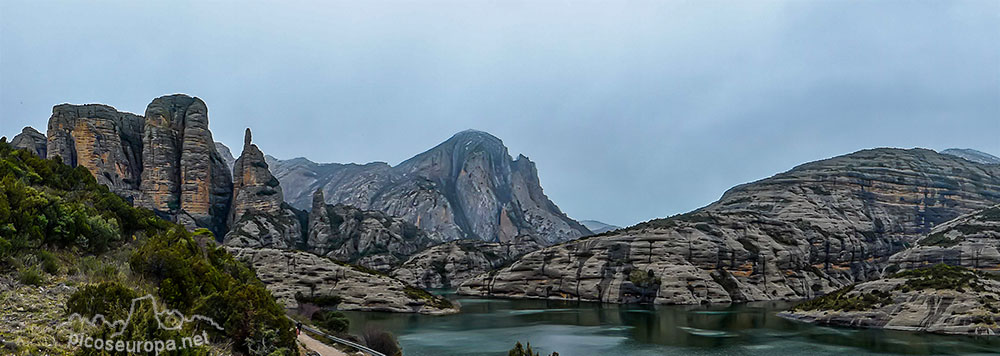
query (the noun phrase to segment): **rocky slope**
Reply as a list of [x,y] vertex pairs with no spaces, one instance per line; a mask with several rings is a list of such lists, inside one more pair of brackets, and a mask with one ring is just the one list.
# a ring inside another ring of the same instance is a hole
[[231,227],[224,240],[227,246],[246,247],[267,247],[283,249],[297,248],[301,246],[304,230],[297,211],[283,203],[282,188],[279,182],[270,172],[262,152],[252,141],[252,134],[249,128],[245,130],[244,149],[234,164],[233,200],[229,218],[232,222]]
[[963,158],[973,162],[984,164],[1000,164],[1000,158],[987,153],[972,149],[967,149],[949,148],[941,151],[941,153],[955,156]]
[[382,271],[387,271],[399,265],[408,257],[430,245],[433,241],[422,231],[414,225],[399,218],[389,216],[379,211],[368,211],[345,205],[327,205],[320,189],[314,195],[313,205],[308,218],[308,238],[306,242],[306,250],[320,255]]
[[63,104],[55,106],[48,123],[46,157],[60,157],[66,164],[84,166],[103,184],[119,195],[135,201],[137,205],[153,209],[162,216],[190,227],[207,227],[220,237],[227,231],[227,221],[232,195],[232,177],[214,146],[208,126],[207,106],[198,98],[178,94],[156,98],[148,105],[144,116],[121,112],[110,106],[97,104],[79,105]]
[[267,290],[289,309],[299,306],[294,294],[299,293],[309,296],[317,295],[341,297],[342,301],[337,306],[338,310],[405,312],[428,314],[445,314],[456,313],[458,309],[442,298],[433,296],[422,290],[411,287],[392,277],[371,273],[358,267],[336,262],[330,259],[299,251],[287,251],[271,249],[228,248],[229,252],[255,269],[259,278],[267,285]]
[[587,229],[561,212],[542,192],[534,163],[523,155],[514,160],[509,155],[507,149],[499,139],[484,132],[470,130],[456,134],[447,141],[394,167],[384,163],[354,164],[319,164],[300,158],[284,161],[270,160],[272,171],[285,188],[286,200],[294,206],[304,209],[311,205],[313,192],[321,188],[327,202],[349,205],[368,210],[378,210],[404,219],[423,229],[433,240],[444,241],[465,238],[473,238],[489,241],[507,242],[520,235],[537,236],[549,244],[573,239],[591,233]]
[[844,288],[828,295],[800,304],[790,311],[778,314],[784,317],[807,322],[830,325],[956,334],[1000,335],[1000,276],[975,272],[964,268],[940,265],[902,272],[882,279],[862,283]]
[[984,165],[928,150],[874,149],[805,164],[773,177],[731,188],[719,201],[691,213],[647,222],[626,229],[565,243],[527,254],[509,266],[466,282],[458,289],[461,294],[525,298],[576,299],[619,303],[636,302],[684,304],[739,301],[805,299],[828,293],[851,283],[879,278],[888,258],[941,223],[1000,202],[1000,166]]
[[46,136],[29,126],[22,128],[22,132],[14,136],[10,142],[11,146],[17,149],[25,149],[34,154],[43,158],[47,156],[47,140]]
[[468,279],[480,274],[502,266],[506,263],[526,253],[542,248],[542,244],[525,235],[510,242],[505,243],[484,241],[475,239],[466,239],[447,242],[429,248],[411,257],[401,266],[392,271],[392,276],[418,287],[425,288],[455,288]]
[[892,272],[940,263],[956,266],[960,266],[980,271],[987,271],[996,272],[1000,271],[1000,204],[990,208],[965,215],[938,226],[926,237],[918,240],[914,246],[898,253],[890,258],[888,270]]

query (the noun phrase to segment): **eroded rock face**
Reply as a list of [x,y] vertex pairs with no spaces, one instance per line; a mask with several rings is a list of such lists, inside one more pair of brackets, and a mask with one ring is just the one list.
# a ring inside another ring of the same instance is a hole
[[[909,272],[905,274],[857,284],[800,305],[789,311],[778,314],[783,317],[806,322],[829,325],[955,334],[990,335],[1000,335],[1000,277],[985,274],[975,275],[970,270],[953,267],[949,270],[942,265]],[[943,278],[956,278],[949,281]]]
[[147,106],[142,134],[142,156],[143,168],[141,177],[139,206],[143,206],[174,216],[182,215],[186,218],[177,220],[188,225],[193,221],[197,226],[208,227],[219,237],[226,232],[228,214],[232,198],[232,178],[216,148],[208,127],[208,116],[207,107],[201,99],[180,94],[156,98]]
[[893,255],[890,259],[887,272],[917,268],[940,263],[955,266],[960,266],[980,271],[1000,272],[1000,204],[990,208],[965,215],[938,226],[926,237],[921,239],[912,247]]
[[228,251],[241,261],[253,267],[259,277],[276,299],[288,308],[296,308],[298,304],[294,297],[296,292],[306,295],[329,295],[341,297],[343,301],[336,307],[340,310],[399,312],[429,314],[451,314],[459,311],[440,297],[433,297],[394,278],[365,272],[359,268],[301,251],[287,251],[272,249],[227,248]]
[[22,128],[22,132],[14,136],[10,142],[11,146],[17,149],[25,149],[34,154],[45,159],[47,156],[47,140],[46,136],[29,126]]
[[286,200],[295,207],[304,208],[311,205],[313,192],[321,188],[327,202],[349,205],[368,210],[378,210],[390,215],[400,217],[421,228],[433,239],[441,241],[469,238],[491,241],[507,242],[520,235],[534,235],[549,244],[573,239],[591,233],[587,229],[561,212],[543,193],[538,181],[535,165],[523,155],[512,161],[502,141],[484,132],[470,130],[459,133],[443,143],[394,167],[381,162],[363,165],[319,164],[300,158],[284,161],[271,159],[273,171],[286,189]]
[[63,104],[54,106],[48,124],[46,153],[48,158],[59,156],[64,163],[74,166],[80,165],[85,167],[94,175],[98,182],[109,187],[111,191],[130,199],[137,198],[140,188],[140,177],[143,170],[143,142],[142,138],[144,118],[133,114],[121,112],[110,106],[97,104],[80,105]]
[[227,146],[220,142],[215,142],[215,148],[219,153],[222,159],[226,164],[227,170],[232,171],[235,164],[235,159],[230,150]]
[[[647,222],[628,228],[551,247],[528,254],[495,273],[481,275],[461,285],[459,294],[616,302],[649,301],[656,303],[687,304],[714,302],[805,299],[824,294],[851,283],[879,278],[890,256],[943,222],[1000,202],[1000,168],[995,165],[984,165],[927,150],[873,149],[803,165],[773,177],[730,189],[719,201],[688,214]],[[653,278],[635,279],[632,271],[651,272]]]
[[345,205],[326,205],[322,191],[317,190],[314,196],[314,202],[309,218],[309,230],[306,250],[320,255],[382,271],[387,271],[400,264],[409,256],[424,249],[433,242],[425,233],[415,226],[399,218],[389,216],[379,211],[368,211]]
[[509,261],[526,253],[540,249],[542,245],[526,235],[509,242],[490,242],[474,239],[455,240],[430,247],[411,257],[401,266],[392,271],[393,276],[412,285],[424,288],[454,288],[473,276],[498,268]]
[[300,248],[303,236],[302,223],[299,214],[303,214],[284,204],[282,197],[282,188],[279,182],[269,171],[262,152],[252,141],[252,135],[249,127],[245,132],[245,136],[243,152],[234,164],[233,200],[231,214],[232,226],[224,241],[227,246],[289,249]]

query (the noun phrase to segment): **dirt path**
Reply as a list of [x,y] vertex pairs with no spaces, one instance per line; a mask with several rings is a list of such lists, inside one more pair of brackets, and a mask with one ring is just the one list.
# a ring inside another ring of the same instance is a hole
[[310,350],[318,352],[321,356],[348,356],[344,353],[309,336],[304,332],[303,332],[298,335],[298,339],[304,346]]

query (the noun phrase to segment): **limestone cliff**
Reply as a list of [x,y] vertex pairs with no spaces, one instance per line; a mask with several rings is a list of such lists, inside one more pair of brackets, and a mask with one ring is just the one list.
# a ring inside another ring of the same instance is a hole
[[412,224],[396,217],[392,217],[378,211],[368,211],[345,205],[326,205],[322,191],[316,190],[312,209],[309,215],[306,249],[311,252],[339,260],[360,265],[382,271],[387,271],[403,262],[407,257],[424,249],[433,242],[425,233]]
[[188,226],[208,226],[220,237],[226,231],[228,214],[232,198],[232,177],[216,149],[208,125],[208,108],[201,99],[181,94],[175,94],[154,99],[147,107],[145,114],[145,124],[142,131],[142,172],[139,188],[141,192],[139,204],[176,217],[178,221]]
[[227,169],[231,172],[235,164],[235,159],[230,150],[227,146],[220,142],[215,142],[215,147],[218,152],[223,160],[226,164]]
[[232,223],[231,229],[226,235],[225,244],[229,246],[250,247],[269,247],[283,249],[298,248],[301,244],[303,229],[297,212],[284,204],[282,197],[282,188],[279,182],[269,171],[262,152],[252,141],[252,133],[248,127],[245,132],[244,147],[240,157],[234,162],[233,177],[233,200],[229,219]]
[[80,105],[62,104],[53,107],[52,114],[48,122],[47,139],[47,158],[60,157],[64,163],[74,166],[81,165],[93,173],[98,182],[107,186],[114,192],[129,199],[137,198],[143,169],[143,134],[144,118],[133,114],[121,112],[110,106],[97,104]]
[[955,266],[960,266],[980,271],[1000,272],[1000,204],[987,209],[971,213],[935,227],[928,236],[917,241],[914,246],[898,253],[891,257],[886,271],[891,272],[942,263]]
[[781,317],[813,323],[829,325],[955,334],[990,335],[1000,335],[1000,276],[947,265],[939,265],[901,272],[882,279],[849,286],[830,294],[798,305],[788,312],[778,313]]
[[544,194],[538,180],[535,164],[523,155],[513,161],[501,140],[484,132],[469,130],[457,134],[441,144],[394,167],[383,163],[357,164],[317,164],[302,158],[284,161],[270,160],[274,173],[285,188],[287,202],[302,209],[311,205],[313,192],[321,188],[328,203],[339,203],[369,210],[378,210],[404,219],[423,229],[433,240],[444,241],[465,238],[473,238],[489,241],[507,242],[520,235],[534,235],[548,244],[574,239],[591,233],[587,229],[561,212]]
[[766,300],[792,300],[816,297],[852,283],[879,278],[890,257],[942,222],[1000,202],[1000,165],[984,165],[927,150],[874,149],[801,165],[787,172],[728,190],[719,201],[696,211],[558,245],[527,254],[509,266],[466,282],[458,289],[461,294],[616,302],[645,302],[679,304]]
[[431,295],[425,291],[409,286],[397,279],[384,275],[372,273],[362,268],[301,251],[286,251],[271,249],[228,248],[229,252],[239,260],[253,267],[257,275],[275,297],[289,309],[299,306],[294,294],[334,296],[339,297],[343,300],[336,306],[340,310],[403,312],[427,314],[449,314],[458,312],[458,309],[445,299]]
[[14,136],[10,142],[11,146],[17,149],[25,149],[39,157],[46,158],[47,146],[47,140],[46,136],[29,126],[22,128],[22,132]]
[[466,239],[447,242],[426,249],[409,258],[403,265],[393,270],[391,274],[395,277],[416,286],[423,288],[454,288],[470,278],[477,275],[502,266],[506,263],[526,253],[540,249],[544,245],[527,236],[523,236],[509,242],[488,242],[476,239]]

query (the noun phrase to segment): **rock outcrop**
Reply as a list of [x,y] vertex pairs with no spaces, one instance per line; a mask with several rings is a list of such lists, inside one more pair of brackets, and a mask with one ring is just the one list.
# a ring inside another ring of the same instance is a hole
[[143,162],[143,136],[144,118],[133,114],[121,112],[110,106],[97,104],[80,105],[62,104],[54,106],[48,123],[47,136],[47,158],[60,157],[64,163],[74,166],[80,165],[88,169],[101,184],[108,186],[111,191],[129,199],[138,198]]
[[46,136],[29,126],[22,128],[22,132],[14,136],[10,142],[11,146],[17,149],[25,149],[39,157],[46,158],[47,146],[47,140]]
[[798,305],[788,312],[778,313],[782,317],[807,322],[828,325],[930,332],[951,334],[1000,335],[1000,276],[976,272],[963,268],[940,264],[933,267],[927,267],[895,274],[886,278],[850,286],[816,299]]
[[206,105],[198,98],[178,94],[156,98],[148,105],[144,116],[121,112],[110,106],[97,104],[79,105],[63,104],[54,106],[48,125],[46,155],[50,158],[59,156],[65,164],[83,166],[93,173],[99,183],[106,185],[114,192],[142,206],[155,210],[159,215],[190,227],[207,227],[220,237],[227,231],[227,221],[232,195],[232,177],[214,146],[211,133],[208,128],[208,114]]
[[590,230],[595,234],[599,234],[610,231],[616,230],[622,227],[604,223],[599,221],[593,220],[582,220],[579,222]]
[[249,127],[245,132],[244,147],[240,157],[234,162],[233,179],[233,199],[230,219],[232,227],[225,239],[225,244],[229,246],[248,247],[267,247],[283,249],[297,248],[301,246],[303,230],[300,214],[305,214],[296,211],[283,202],[282,188],[279,182],[269,171],[262,152],[252,141],[252,135]]
[[590,234],[589,230],[565,215],[543,193],[538,181],[535,164],[523,155],[512,161],[507,149],[499,139],[484,132],[469,130],[457,134],[443,143],[394,167],[383,163],[357,164],[317,164],[301,158],[286,161],[270,160],[274,173],[285,187],[286,201],[302,210],[312,204],[312,193],[321,188],[327,202],[349,205],[368,210],[378,210],[404,219],[423,229],[433,239],[440,241],[473,238],[489,241],[507,242],[522,234],[536,236],[549,244],[569,240]]
[[890,257],[939,224],[1000,202],[1000,165],[984,165],[923,149],[873,149],[806,164],[764,180],[731,188],[719,201],[690,213],[643,223],[629,228],[565,243],[527,254],[509,266],[465,282],[459,289],[460,294],[523,298],[567,299],[621,303],[646,302],[670,304],[770,300],[798,300],[822,295],[855,282],[879,278]]
[[366,271],[362,268],[304,252],[267,249],[228,248],[229,252],[239,260],[253,267],[257,275],[275,297],[288,308],[295,308],[299,305],[295,298],[296,293],[309,296],[318,295],[339,297],[343,300],[336,307],[340,310],[402,312],[428,314],[446,314],[455,313],[459,310],[445,299],[431,295],[425,291],[409,286],[394,278]]
[[476,239],[467,239],[451,241],[433,246],[409,258],[403,265],[392,271],[393,276],[412,285],[424,288],[454,288],[470,278],[479,274],[495,269],[516,258],[526,253],[540,249],[543,245],[527,236],[523,236],[512,241],[504,243],[496,242],[488,242]]
[[320,189],[314,195],[312,210],[309,215],[308,228],[307,250],[316,254],[382,271],[387,271],[399,265],[408,257],[430,245],[433,241],[422,231],[414,225],[399,218],[390,216],[378,211],[368,211],[345,205],[327,205]]
[[949,148],[940,152],[943,154],[951,155],[963,158],[970,161],[983,164],[1000,164],[1000,158],[987,153],[972,149],[968,149]]
[[954,266],[960,266],[980,271],[1000,272],[1000,204],[984,210],[971,213],[935,227],[928,236],[917,241],[914,246],[891,256],[887,272],[910,269],[941,263]]
[[142,171],[140,183],[140,205],[175,216],[177,221],[191,227],[191,225],[209,227],[219,236],[225,233],[233,191],[232,176],[215,147],[208,125],[208,108],[201,99],[180,94],[156,98],[147,106],[142,134]]

